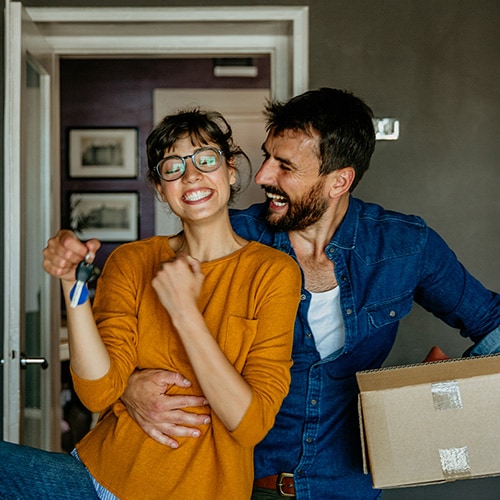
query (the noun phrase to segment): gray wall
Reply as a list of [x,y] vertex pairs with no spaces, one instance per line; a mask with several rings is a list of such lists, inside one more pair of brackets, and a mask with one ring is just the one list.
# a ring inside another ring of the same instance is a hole
[[[499,192],[500,122],[498,116],[500,109],[500,2],[493,0],[312,0],[257,1],[231,0],[213,2],[185,0],[156,1],[28,0],[23,2],[26,6],[122,6],[277,5],[308,5],[310,9],[310,87],[331,86],[348,89],[365,98],[377,116],[393,116],[401,121],[401,136],[397,142],[378,142],[371,168],[355,194],[369,201],[378,202],[389,208],[423,216],[449,243],[466,266],[491,289],[500,290],[500,196]],[[459,356],[468,345],[458,334],[420,309],[416,308],[401,326],[399,340],[387,364],[419,362],[433,344],[439,344],[450,356]],[[389,492],[384,497],[401,499],[420,498],[492,499],[499,497],[500,481],[492,479],[460,482],[438,487],[414,488]]]

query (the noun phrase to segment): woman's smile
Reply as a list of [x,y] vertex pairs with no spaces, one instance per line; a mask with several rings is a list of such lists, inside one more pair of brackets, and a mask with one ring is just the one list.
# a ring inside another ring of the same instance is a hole
[[204,188],[202,189],[193,189],[186,192],[182,195],[182,200],[188,204],[202,202],[207,200],[212,197],[214,191],[212,189]]

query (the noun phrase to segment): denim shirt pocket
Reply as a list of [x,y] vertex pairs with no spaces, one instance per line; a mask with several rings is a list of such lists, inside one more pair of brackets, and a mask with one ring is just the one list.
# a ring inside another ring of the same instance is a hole
[[371,305],[366,307],[370,328],[381,329],[398,322],[410,313],[413,303],[413,295],[409,293],[404,295]]

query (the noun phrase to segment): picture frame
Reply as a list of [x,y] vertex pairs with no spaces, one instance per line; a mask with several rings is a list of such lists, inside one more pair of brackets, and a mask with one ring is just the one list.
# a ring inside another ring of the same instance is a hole
[[71,128],[69,132],[69,176],[73,178],[135,178],[138,174],[138,132],[136,128]]
[[138,240],[138,211],[139,201],[137,192],[75,192],[70,194],[70,225],[72,229],[80,239],[85,240],[96,238],[103,242],[122,242]]

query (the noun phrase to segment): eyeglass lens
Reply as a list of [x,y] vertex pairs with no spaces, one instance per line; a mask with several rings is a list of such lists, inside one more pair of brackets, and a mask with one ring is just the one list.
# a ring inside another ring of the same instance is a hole
[[190,158],[197,169],[203,172],[211,172],[217,170],[220,166],[222,162],[222,153],[217,149],[210,147],[197,149],[192,155],[188,155],[184,157],[176,156],[175,155],[166,157],[159,162],[156,168],[157,172],[163,180],[172,181],[178,179],[184,174],[186,167],[186,160]]

